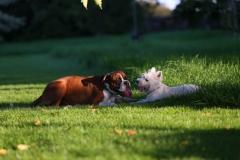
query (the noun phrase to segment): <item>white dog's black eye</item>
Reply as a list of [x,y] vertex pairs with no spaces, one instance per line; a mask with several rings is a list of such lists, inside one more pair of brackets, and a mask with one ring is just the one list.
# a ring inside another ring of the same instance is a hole
[[148,79],[144,79],[147,81],[148,83]]

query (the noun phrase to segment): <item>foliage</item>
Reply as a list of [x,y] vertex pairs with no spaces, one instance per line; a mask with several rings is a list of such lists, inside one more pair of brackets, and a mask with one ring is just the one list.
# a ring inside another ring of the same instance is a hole
[[[196,28],[199,23],[204,23],[204,24],[208,30],[209,28],[208,24],[220,21],[220,26],[224,28],[225,29],[233,29],[232,14],[232,9],[231,2],[228,0],[220,0],[216,1],[210,0],[201,0],[197,1],[193,0],[182,0],[181,2],[176,8],[173,12],[173,16],[177,19],[186,19],[188,23],[189,28]],[[236,1],[238,10],[240,9],[239,1]]]
[[24,17],[17,17],[14,15],[8,14],[9,10],[6,12],[1,11],[1,8],[5,8],[3,7],[7,6],[11,4],[13,4],[18,0],[1,0],[0,3],[0,41],[2,41],[4,40],[4,36],[2,36],[6,33],[13,32],[11,31],[17,30],[24,25],[25,25],[25,21]]
[[[36,0],[34,1],[28,1],[28,3],[31,7],[31,11],[33,12],[33,16],[30,20],[31,22],[28,27],[23,30],[22,34],[18,35],[17,39],[25,39],[23,40],[54,38],[70,37],[83,36],[95,35],[110,34],[120,34],[132,31],[132,14],[131,1],[125,0],[117,1],[113,3],[111,0],[105,0],[102,5],[103,9],[101,10],[98,6],[94,4],[94,1],[89,1],[88,9],[86,10],[82,4],[78,1],[72,0],[67,1],[57,0],[50,1],[48,0]],[[142,11],[139,8],[139,18],[141,18]]]

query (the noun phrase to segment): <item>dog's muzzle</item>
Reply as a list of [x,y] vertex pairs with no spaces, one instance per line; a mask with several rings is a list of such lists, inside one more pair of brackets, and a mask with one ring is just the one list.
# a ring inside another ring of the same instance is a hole
[[119,94],[120,96],[124,97],[131,98],[132,94],[132,92],[130,90],[131,85],[129,81],[127,80],[123,80],[121,83],[119,90],[118,88]]
[[129,81],[127,80],[123,80],[120,85],[119,88],[120,89],[116,89],[121,92],[127,90],[125,89],[129,89],[131,86]]
[[131,85],[129,81],[128,80],[124,80],[121,74],[119,74],[121,78],[122,81],[118,90],[120,95],[120,96],[124,97],[131,98],[132,94],[132,92],[130,90]]

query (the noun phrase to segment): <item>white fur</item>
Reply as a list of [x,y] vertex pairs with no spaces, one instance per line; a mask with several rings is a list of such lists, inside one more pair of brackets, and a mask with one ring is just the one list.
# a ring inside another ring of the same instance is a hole
[[108,90],[104,89],[103,91],[104,97],[103,101],[98,104],[101,106],[112,106],[117,105],[113,102],[115,102],[116,96],[116,95],[109,92]]
[[180,86],[170,87],[162,83],[163,76],[162,71],[156,71],[155,67],[153,67],[147,72],[142,74],[140,78],[137,78],[136,83],[139,87],[141,91],[147,93],[147,97],[134,103],[141,103],[159,100],[173,96],[178,96],[188,94],[198,90],[199,87],[195,85],[191,84],[185,84]]

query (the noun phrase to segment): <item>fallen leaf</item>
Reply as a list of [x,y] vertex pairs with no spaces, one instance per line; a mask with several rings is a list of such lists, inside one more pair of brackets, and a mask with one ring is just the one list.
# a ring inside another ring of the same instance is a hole
[[110,130],[110,133],[114,133],[115,131],[114,130]]
[[42,123],[38,120],[37,120],[33,123],[37,126],[41,124]]
[[187,141],[183,141],[178,144],[182,146],[186,146],[190,143]]
[[120,135],[122,134],[122,130],[116,130],[116,132],[119,136]]
[[17,148],[21,150],[26,150],[31,146],[23,144],[19,144],[18,146],[17,144]]
[[222,129],[224,130],[229,130],[230,128],[230,126],[227,126]]
[[42,112],[46,112],[46,109],[42,108]]
[[212,112],[208,112],[207,111],[206,116],[209,116],[213,114]]
[[136,131],[132,130],[128,130],[127,133],[129,135],[135,135],[136,133]]
[[7,150],[3,149],[0,149],[0,155],[6,155],[7,154]]
[[92,109],[93,107],[93,105],[91,105],[88,107]]
[[95,113],[97,110],[96,109],[92,109],[92,113]]

